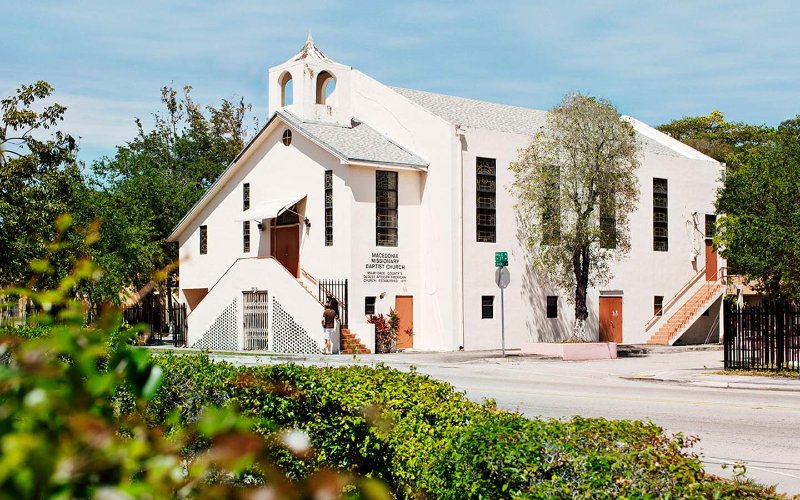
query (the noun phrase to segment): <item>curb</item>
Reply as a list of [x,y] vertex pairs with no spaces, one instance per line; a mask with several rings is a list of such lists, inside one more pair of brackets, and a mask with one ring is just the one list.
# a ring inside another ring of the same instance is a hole
[[773,384],[762,384],[742,382],[704,381],[700,380],[659,378],[655,377],[631,376],[623,376],[619,377],[624,380],[637,381],[642,382],[669,383],[677,385],[689,385],[699,387],[725,389],[752,390],[790,392],[800,392],[800,383],[796,387]]
[[724,347],[720,344],[704,344],[700,345],[668,346],[641,344],[619,344],[617,347],[617,353],[618,357],[644,357],[652,355],[671,354],[691,352],[722,351]]

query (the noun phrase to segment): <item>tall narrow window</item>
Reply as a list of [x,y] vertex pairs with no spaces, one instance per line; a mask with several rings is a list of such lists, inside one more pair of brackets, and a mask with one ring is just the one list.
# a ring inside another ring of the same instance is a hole
[[376,246],[397,246],[398,242],[398,237],[397,233],[398,225],[398,176],[397,172],[384,171],[376,171]]
[[544,244],[555,244],[559,243],[561,234],[560,221],[561,210],[560,203],[560,167],[556,164],[547,169],[545,183],[546,181],[544,197],[541,202],[542,221],[542,233]]
[[615,213],[615,199],[612,193],[604,193],[601,197],[599,205],[600,242],[601,248],[614,249],[617,245],[616,218]]
[[243,221],[243,253],[250,253],[250,221]]
[[668,184],[667,179],[653,178],[653,247],[654,251],[668,251]]
[[705,238],[710,239],[714,237],[716,224],[716,214],[705,214]]
[[476,157],[476,238],[478,242],[496,242],[496,160],[491,158],[486,158]]
[[200,246],[199,250],[201,255],[206,254],[208,249],[207,246],[207,227],[208,226],[204,225],[200,227]]
[[662,316],[663,312],[663,296],[654,296],[654,316]]
[[481,311],[481,315],[482,319],[493,319],[493,306],[494,296],[482,296]]
[[332,170],[326,170],[324,178],[325,206],[325,246],[333,246],[333,187],[332,185],[333,181]]
[[248,210],[250,207],[250,184],[248,183],[244,183],[243,186],[243,210]]
[[558,296],[547,296],[546,310],[546,314],[547,318],[558,318]]

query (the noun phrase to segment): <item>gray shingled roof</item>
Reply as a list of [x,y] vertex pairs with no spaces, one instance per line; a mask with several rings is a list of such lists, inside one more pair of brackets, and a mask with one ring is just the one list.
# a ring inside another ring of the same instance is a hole
[[350,127],[327,123],[303,121],[293,114],[285,110],[281,110],[276,113],[288,123],[305,133],[313,140],[346,160],[392,165],[409,166],[419,168],[428,168],[428,162],[412,152],[397,144],[364,123],[354,120]]
[[[470,128],[480,128],[524,135],[533,136],[545,124],[547,112],[545,111],[506,105],[447,95],[433,93],[411,89],[391,87],[394,91],[451,123]],[[677,157],[684,156],[664,145],[637,132],[637,137],[644,150],[652,153]]]
[[533,135],[545,124],[546,112],[537,110],[506,105],[410,89],[392,87],[392,89],[412,101],[451,123],[471,128],[481,128],[525,135]]

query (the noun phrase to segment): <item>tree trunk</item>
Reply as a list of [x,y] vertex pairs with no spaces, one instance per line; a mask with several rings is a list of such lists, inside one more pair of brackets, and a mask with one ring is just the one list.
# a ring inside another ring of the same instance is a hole
[[573,268],[576,280],[575,297],[575,322],[573,332],[573,337],[578,340],[583,341],[590,341],[585,322],[588,317],[587,300],[587,293],[589,274],[589,248],[586,246],[573,252]]

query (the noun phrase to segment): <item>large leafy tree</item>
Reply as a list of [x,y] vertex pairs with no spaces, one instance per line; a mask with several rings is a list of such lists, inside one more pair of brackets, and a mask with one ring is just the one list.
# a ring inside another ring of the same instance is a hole
[[721,162],[726,162],[731,170],[735,170],[742,161],[746,153],[750,148],[764,143],[769,140],[772,131],[770,127],[747,124],[740,122],[730,122],[726,121],[722,112],[713,110],[709,115],[681,118],[658,127],[659,130],[711,157]]
[[86,291],[93,300],[119,300],[119,291],[126,287],[138,288],[151,281],[158,272],[177,262],[177,249],[166,241],[172,229],[222,172],[244,146],[248,132],[246,120],[250,106],[241,101],[237,103],[225,100],[220,105],[203,108],[192,99],[188,85],[181,93],[170,87],[161,88],[162,112],[155,114],[153,127],[146,129],[141,120],[136,119],[138,134],[128,143],[118,147],[115,156],[94,162],[89,188],[84,198],[88,201],[84,215],[87,219],[98,217],[103,221],[100,240],[95,247],[96,259],[106,272],[106,276]]
[[725,257],[732,272],[744,275],[770,297],[783,297],[800,301],[800,191],[800,117],[783,122],[772,135],[769,141],[749,149],[743,156],[741,165],[727,176],[724,188],[720,192],[716,203],[718,212],[724,215],[720,218],[716,244],[721,246],[721,255]]
[[530,249],[532,263],[551,284],[563,290],[575,307],[574,337],[585,340],[589,338],[584,324],[588,316],[587,303],[587,288],[605,283],[612,277],[610,262],[624,255],[630,248],[628,216],[635,208],[639,193],[636,174],[639,163],[638,148],[633,127],[621,117],[613,104],[604,99],[578,94],[568,94],[561,103],[548,112],[546,124],[511,166],[515,179],[512,188],[517,198],[518,234]]
[[[47,82],[38,81],[31,85],[20,85],[15,94],[0,100],[0,284],[7,286],[28,281],[32,275],[31,262],[43,262],[42,258],[49,254],[48,264],[54,267],[54,273],[47,275],[56,280],[69,272],[72,260],[67,253],[58,251],[63,248],[56,240],[56,219],[63,214],[73,211],[77,201],[76,195],[81,185],[81,175],[75,160],[76,142],[71,136],[57,130],[51,132],[63,119],[66,107],[49,101],[54,89]],[[39,283],[45,287],[49,283]]]

